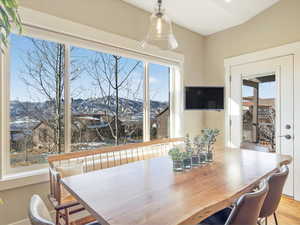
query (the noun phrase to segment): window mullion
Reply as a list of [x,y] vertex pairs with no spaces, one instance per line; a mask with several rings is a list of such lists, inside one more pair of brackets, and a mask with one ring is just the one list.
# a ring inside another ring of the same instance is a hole
[[70,152],[71,150],[71,107],[70,88],[70,46],[66,44],[64,54],[65,52],[64,58],[65,62],[64,73],[64,122],[65,126],[64,133],[64,148],[65,152]]
[[1,61],[0,66],[1,71],[0,78],[0,181],[3,177],[5,160],[5,142],[6,142],[5,137],[5,121],[4,117],[5,113],[4,105],[5,101],[4,94],[5,96],[5,91],[4,86],[5,88],[4,81],[4,54],[2,53],[0,53],[0,59]]
[[145,62],[144,65],[144,103],[144,120],[143,125],[144,123],[143,130],[143,137],[144,141],[150,141],[150,107],[149,86],[149,71],[148,62]]
[[0,140],[1,142],[0,150],[1,154],[1,158],[0,179],[4,177],[6,174],[8,169],[10,157],[9,153],[10,149],[9,145],[10,139],[9,132],[10,134],[9,121],[10,121],[9,114],[9,92],[10,88],[9,81],[9,53],[8,48],[4,48],[3,53],[1,53],[1,82],[0,80],[1,90],[0,97],[1,111],[0,116],[1,114],[0,123],[1,128],[0,132],[1,136]]

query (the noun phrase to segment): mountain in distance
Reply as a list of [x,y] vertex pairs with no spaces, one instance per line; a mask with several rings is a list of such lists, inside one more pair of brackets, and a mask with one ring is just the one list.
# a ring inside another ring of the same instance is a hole
[[[54,110],[53,109],[53,105],[51,101],[38,102],[22,101],[14,100],[10,102],[10,112],[12,121],[21,120],[28,120],[28,118],[42,117],[49,118]],[[79,98],[75,99],[72,99],[72,113],[76,114],[93,113],[106,113],[113,112],[116,106],[114,97],[104,97],[102,98],[91,98],[83,99]],[[120,116],[126,116],[130,115],[138,118],[142,117],[143,111],[143,103],[142,101],[123,98],[119,98],[119,108]],[[150,101],[151,114],[151,118],[155,118],[153,117],[163,110],[168,107],[168,102]]]

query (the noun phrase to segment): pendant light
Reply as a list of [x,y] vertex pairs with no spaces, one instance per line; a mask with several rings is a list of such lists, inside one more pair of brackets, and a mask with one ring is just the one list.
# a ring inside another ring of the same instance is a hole
[[146,38],[142,42],[142,47],[145,48],[149,45],[154,45],[160,48],[166,50],[170,50],[175,49],[179,46],[178,45],[177,41],[173,33],[172,25],[172,21],[169,19],[165,13],[165,11],[162,7],[162,0],[158,0],[157,2],[158,6],[154,9],[154,13],[151,15],[150,20],[150,25]]

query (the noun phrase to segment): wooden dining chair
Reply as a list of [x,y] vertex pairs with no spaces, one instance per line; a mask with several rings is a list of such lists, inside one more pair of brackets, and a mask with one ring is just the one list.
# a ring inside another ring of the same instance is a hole
[[[33,195],[30,201],[29,205],[28,216],[31,223],[31,225],[55,225],[55,224],[52,220],[50,213],[42,199],[37,195]],[[85,225],[100,225],[100,224],[96,222],[92,222]]]
[[[271,175],[267,180],[267,181],[269,185],[269,191],[264,201],[262,208],[260,212],[259,218],[264,218],[265,220],[265,224],[267,225],[267,219],[268,217],[273,215],[274,216],[275,224],[278,225],[278,219],[277,221],[276,211],[279,205],[281,199],[283,188],[288,176],[289,172],[289,168],[286,165],[281,167],[280,171]],[[258,224],[262,223],[259,220]]]
[[256,225],[259,214],[265,198],[268,192],[269,188],[268,184],[264,179],[260,185],[259,189],[255,192],[247,193],[241,196],[238,201],[234,204],[233,208],[227,208],[217,213],[203,221],[198,225]]
[[62,220],[64,224],[69,225],[70,221],[69,217],[72,215],[84,210],[84,207],[80,205],[80,203],[62,187],[60,181],[62,177],[66,177],[68,176],[80,174],[80,171],[82,171],[82,168],[78,167],[70,167],[65,169],[64,170],[62,166],[61,169],[57,168],[49,168],[50,184],[50,193],[48,197],[50,201],[53,206],[56,213],[56,225],[60,225]]

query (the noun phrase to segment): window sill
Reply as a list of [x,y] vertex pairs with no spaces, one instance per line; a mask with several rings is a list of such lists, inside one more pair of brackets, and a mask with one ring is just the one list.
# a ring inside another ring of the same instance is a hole
[[49,181],[48,169],[46,168],[45,168],[33,171],[25,172],[9,175],[4,176],[0,181],[0,191],[1,191],[22,187],[27,186],[29,185],[41,183]]

